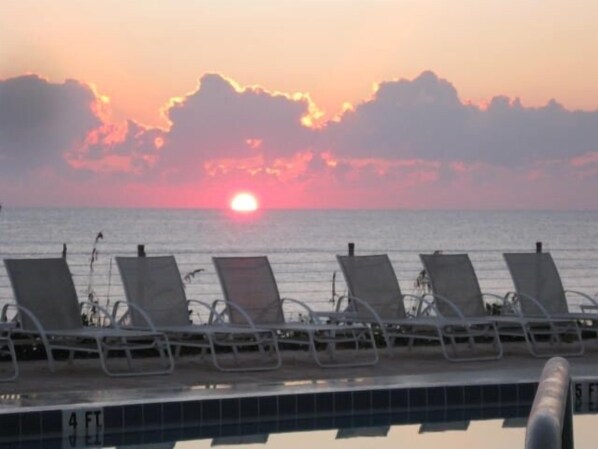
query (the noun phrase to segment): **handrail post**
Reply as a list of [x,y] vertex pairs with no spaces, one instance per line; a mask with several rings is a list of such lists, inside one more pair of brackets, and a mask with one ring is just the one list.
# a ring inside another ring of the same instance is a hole
[[538,387],[529,417],[526,431],[525,444],[525,449],[573,449],[574,445],[573,434],[573,417],[570,370],[569,364],[564,358],[554,357],[546,363],[541,375]]

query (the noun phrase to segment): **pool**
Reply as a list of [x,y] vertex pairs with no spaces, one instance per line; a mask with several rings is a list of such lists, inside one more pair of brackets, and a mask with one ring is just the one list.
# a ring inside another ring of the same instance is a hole
[[[249,442],[257,436],[295,434],[332,431],[346,439],[358,437],[372,438],[371,429],[390,429],[396,427],[416,425],[429,431],[436,431],[480,420],[508,419],[517,421],[527,416],[534,396],[536,385],[528,382],[515,384],[419,387],[388,387],[379,385],[374,388],[314,388],[303,386],[292,391],[265,395],[248,393],[234,397],[214,394],[202,399],[155,401],[151,399],[125,404],[113,405],[89,404],[72,408],[61,408],[0,415],[1,441],[2,447],[108,447],[181,442],[181,447],[195,440],[218,440],[229,444],[235,441]],[[263,445],[268,439],[256,441]]]
[[[26,438],[2,439],[1,448],[144,448],[151,449],[244,446],[285,449],[310,445],[331,448],[377,448],[396,447],[429,449],[437,447],[454,448],[471,447],[500,448],[523,447],[526,417],[531,404],[527,396],[517,401],[504,400],[502,393],[522,392],[527,395],[528,387],[507,389],[496,386],[490,389],[482,388],[445,391],[445,401],[454,400],[458,402],[433,405],[427,400],[425,406],[421,405],[422,398],[429,395],[433,402],[438,390],[423,391],[419,389],[411,391],[365,392],[352,396],[355,401],[348,409],[348,398],[343,395],[302,395],[225,403],[220,402],[217,420],[214,402],[203,404],[197,410],[192,403],[162,404],[160,414],[157,408],[143,406],[125,407],[120,410],[121,422],[110,412],[106,413],[105,431],[84,436],[43,433],[43,425],[36,434],[32,426],[23,429],[24,418],[18,427],[31,433]],[[578,402],[575,420],[576,448],[594,447],[596,417]],[[417,401],[418,406],[410,407],[411,400]],[[473,408],[467,398],[479,405]],[[370,408],[364,406],[369,400]],[[2,422],[3,432],[7,429]]]
[[[62,364],[55,373],[49,373],[43,361],[22,363],[22,375],[17,381],[0,384],[0,447],[14,448],[141,447],[195,447],[214,443],[266,444],[269,448],[276,441],[286,441],[286,447],[294,447],[297,434],[300,442],[312,435],[327,435],[324,439],[332,444],[341,439],[350,447],[377,447],[394,438],[404,441],[406,429],[417,429],[417,435],[437,434],[441,431],[455,439],[455,447],[462,447],[460,441],[476,429],[498,421],[490,437],[492,441],[517,432],[512,426],[521,426],[529,412],[545,360],[530,358],[523,347],[510,346],[504,358],[498,361],[457,364],[446,362],[432,347],[410,352],[406,349],[395,357],[384,357],[376,367],[326,370],[316,367],[307,355],[297,352],[286,354],[282,369],[259,373],[222,373],[197,358],[181,358],[173,375],[133,379],[109,378],[98,369],[97,360],[76,360],[72,366]],[[598,354],[591,352],[580,358],[570,359],[574,381],[576,422],[591,416],[598,408]]]

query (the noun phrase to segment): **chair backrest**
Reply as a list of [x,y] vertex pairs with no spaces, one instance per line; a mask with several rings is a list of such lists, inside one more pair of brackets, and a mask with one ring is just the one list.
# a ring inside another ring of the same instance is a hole
[[[30,310],[36,317],[46,331],[57,330],[71,330],[83,328],[83,324],[77,294],[67,262],[61,258],[48,258],[46,259],[5,259],[4,263],[9,277],[17,304]],[[21,314],[21,323],[24,330],[35,330],[33,323],[25,314]]]
[[[337,255],[337,259],[341,267],[350,295],[366,302],[375,310],[382,319],[389,318],[405,318],[406,314],[402,295],[396,275],[388,255],[365,255],[359,256]],[[367,311],[360,309],[357,302],[354,306],[359,316],[368,317]]]
[[[505,253],[503,255],[512,278],[516,292],[531,296],[540,302],[547,311],[552,314],[565,314],[569,312],[567,304],[566,297],[559,273],[550,253]],[[522,313],[529,316],[542,315],[538,307],[531,301],[520,295],[519,300]]]
[[[238,305],[247,312],[255,324],[275,324],[284,323],[284,316],[279,291],[267,256],[258,256],[256,257],[214,257],[213,261],[218,275],[225,299]],[[231,323],[246,323],[237,311],[232,308],[229,311]]]
[[[433,293],[449,300],[457,306],[466,317],[478,317],[487,315],[480,286],[472,264],[467,254],[433,254],[429,255],[419,254],[429,280]],[[456,316],[454,310],[442,300],[438,300],[435,304],[442,315],[452,317]]]
[[[182,326],[190,324],[190,317],[184,288],[180,273],[174,256],[161,256],[157,257],[115,257],[120,272],[126,296],[128,301],[135,304],[145,311],[156,326]],[[142,326],[146,323],[137,311],[131,307],[130,311],[132,324],[136,326]]]

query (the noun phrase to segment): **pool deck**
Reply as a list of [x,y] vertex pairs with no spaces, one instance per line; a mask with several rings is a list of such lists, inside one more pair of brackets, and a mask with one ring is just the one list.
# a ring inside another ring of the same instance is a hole
[[[62,409],[92,404],[99,407],[152,402],[166,402],[328,392],[370,390],[394,388],[425,388],[451,386],[494,385],[536,382],[547,359],[535,358],[529,355],[524,345],[517,343],[504,344],[505,352],[503,359],[492,361],[464,362],[457,363],[445,361],[438,347],[397,348],[391,358],[382,351],[380,362],[375,366],[351,368],[319,368],[305,352],[294,351],[284,352],[282,367],[276,370],[253,372],[222,372],[215,369],[207,358],[185,356],[177,359],[174,373],[169,375],[115,378],[104,374],[97,359],[75,360],[72,364],[58,361],[56,372],[50,372],[45,361],[19,362],[20,376],[16,381],[0,383],[0,414]],[[598,382],[598,347],[588,348],[583,356],[569,358],[573,380],[579,382]]]

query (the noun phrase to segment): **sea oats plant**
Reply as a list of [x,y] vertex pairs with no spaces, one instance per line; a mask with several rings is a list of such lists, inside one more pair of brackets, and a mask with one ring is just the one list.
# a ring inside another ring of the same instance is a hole
[[99,305],[99,298],[94,289],[94,272],[95,274],[94,265],[99,257],[98,242],[104,238],[102,230],[96,236],[94,241],[90,258],[87,292],[88,301],[92,304],[87,313],[83,315],[83,319],[86,324],[100,326],[102,325],[101,319],[101,315],[98,310],[98,309],[92,305]]

